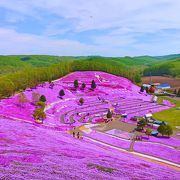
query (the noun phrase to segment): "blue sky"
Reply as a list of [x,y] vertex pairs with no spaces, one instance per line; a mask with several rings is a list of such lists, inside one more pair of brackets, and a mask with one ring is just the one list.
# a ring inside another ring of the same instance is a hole
[[0,0],[0,54],[39,54],[62,55],[91,55],[114,56],[127,56],[150,55],[160,55],[180,53],[180,0],[90,0],[5,0]]

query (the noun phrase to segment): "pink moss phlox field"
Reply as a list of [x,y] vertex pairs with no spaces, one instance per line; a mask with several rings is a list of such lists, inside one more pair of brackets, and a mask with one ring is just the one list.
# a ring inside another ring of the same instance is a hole
[[172,148],[162,145],[150,143],[136,142],[134,146],[134,150],[138,152],[144,153],[150,155],[162,158],[163,159],[169,160],[177,163],[180,163],[180,154],[176,149]]
[[[75,139],[70,136],[59,131],[55,131],[51,129],[48,130],[43,128],[34,126],[33,124],[12,120],[0,118],[0,136],[1,134],[0,143],[0,179],[46,179],[86,179],[90,180],[95,179],[114,179],[118,180],[119,178],[124,179],[157,179],[159,180],[178,179],[180,174],[178,171],[171,168],[140,159],[136,157],[97,145],[96,143],[92,143],[88,141]],[[112,170],[111,172],[104,172],[103,167]],[[103,170],[98,170],[97,167],[99,167]]]
[[[123,179],[178,179],[180,173],[172,168],[143,160],[124,153],[107,148],[86,139],[82,140],[75,139],[64,133],[68,130],[86,123],[96,124],[101,122],[106,115],[109,108],[114,108],[117,114],[127,113],[129,117],[125,118],[127,123],[137,123],[130,120],[131,116],[140,115],[161,111],[172,107],[167,101],[164,106],[151,102],[152,96],[145,93],[139,93],[140,88],[127,79],[102,72],[88,71],[90,72],[75,72],[55,81],[53,89],[49,88],[49,83],[45,83],[43,87],[39,85],[34,89],[26,89],[24,92],[29,101],[21,107],[18,103],[18,94],[6,99],[0,101],[0,179],[67,179],[119,179],[120,176]],[[32,115],[36,107],[32,103],[32,92],[37,92],[41,95],[45,95],[47,100],[45,111],[47,117],[42,124],[36,124]],[[143,141],[143,145],[135,143],[137,151],[143,152],[177,162],[179,157],[178,150],[169,151],[176,155],[171,158],[166,146],[164,149],[163,154],[158,156],[158,151],[162,150],[161,146],[153,144],[153,151],[148,151]],[[91,138],[111,144],[120,148],[128,149],[130,141],[118,139],[98,132],[93,132],[87,135]],[[147,141],[157,142],[172,146],[179,146],[179,142],[176,138],[163,139],[150,137]],[[97,87],[94,91],[91,88],[91,80],[95,80]],[[61,89],[65,90],[65,96],[59,98],[58,96]],[[75,90],[73,86],[76,79],[79,81],[79,87]],[[109,168],[110,173],[98,170],[99,166],[100,169]],[[79,89],[84,81],[87,87],[83,90]],[[82,96],[84,99],[84,104],[80,105],[79,100]]]
[[[135,115],[143,115],[150,112],[157,112],[169,108],[169,104],[164,106],[155,104],[156,103],[150,103],[152,97],[144,93],[139,93],[140,88],[127,79],[122,77],[118,77],[107,73],[101,72],[90,71],[86,72],[78,72],[72,73],[58,80],[54,81],[54,85],[53,89],[49,88],[49,83],[45,83],[43,87],[40,85],[33,89],[28,89],[23,93],[29,98],[29,103],[25,103],[23,107],[18,106],[17,98],[18,94],[7,99],[0,101],[0,115],[23,119],[30,121],[34,121],[32,114],[35,108],[31,103],[32,99],[32,92],[37,92],[41,95],[45,95],[47,100],[46,105],[47,103],[47,117],[44,123],[49,124],[56,126],[60,126],[59,119],[63,112],[67,112],[73,110],[79,109],[79,111],[83,108],[78,105],[79,98],[82,97],[86,100],[84,105],[90,104],[88,105],[94,106],[99,103],[97,97],[114,102],[119,102],[119,103],[116,109],[122,112],[126,112],[128,115],[128,120]],[[72,90],[73,88],[73,83],[76,78],[79,82],[79,87],[84,82],[86,86],[85,90],[81,90],[80,87],[76,90]],[[92,79],[96,81],[97,87],[93,92],[90,88]],[[65,95],[62,99],[58,98],[58,94],[61,89],[64,89]],[[79,124],[77,121],[69,121],[69,117],[64,116],[67,124],[73,122]],[[106,104],[103,105],[107,108],[111,107]],[[88,110],[91,111],[91,109]]]

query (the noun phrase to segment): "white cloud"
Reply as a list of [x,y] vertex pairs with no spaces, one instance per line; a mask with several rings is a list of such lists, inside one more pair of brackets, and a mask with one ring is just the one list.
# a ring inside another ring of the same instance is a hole
[[83,44],[77,41],[75,41],[64,39],[59,40],[53,39],[51,39],[47,37],[28,34],[23,33],[19,33],[13,30],[0,28],[0,40],[1,38],[0,45],[0,54],[47,54],[68,55],[79,55],[83,54],[90,53],[90,51],[93,47],[89,45]]
[[[34,18],[40,23],[44,24],[44,32],[40,35],[35,35],[23,33],[22,34],[15,31],[6,29],[7,34],[4,38],[1,34],[0,38],[5,41],[4,46],[0,41],[1,53],[5,52],[8,54],[16,54],[28,52],[29,53],[35,53],[67,55],[82,55],[89,54],[114,55],[122,55],[155,54],[178,53],[178,47],[180,47],[179,40],[177,37],[179,34],[168,33],[163,35],[164,31],[168,29],[170,30],[175,29],[180,31],[180,0],[108,0],[93,0],[89,1],[81,0],[33,0],[29,1],[25,0],[0,0],[0,7],[2,7],[17,14],[17,16],[12,17],[10,12],[8,19],[15,22],[19,20],[23,21],[26,16]],[[80,43],[81,40],[77,41],[69,40],[67,38],[61,39],[52,39],[51,36],[58,35],[64,35],[69,31],[75,35],[86,31],[88,38],[92,39],[92,42]],[[50,22],[42,15],[47,12],[49,16],[56,16],[55,22]],[[88,32],[92,30],[104,33],[102,34],[95,33],[92,35],[88,36]],[[65,26],[61,25],[60,21],[66,21],[69,25]],[[151,41],[147,40],[151,37]],[[1,33],[3,32],[1,28]]]

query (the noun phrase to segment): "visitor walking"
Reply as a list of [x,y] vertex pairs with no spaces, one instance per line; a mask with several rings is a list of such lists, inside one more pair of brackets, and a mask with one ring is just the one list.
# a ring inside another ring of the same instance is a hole
[[80,133],[78,131],[77,136],[78,140],[80,137]]
[[75,132],[73,130],[73,136],[75,139]]

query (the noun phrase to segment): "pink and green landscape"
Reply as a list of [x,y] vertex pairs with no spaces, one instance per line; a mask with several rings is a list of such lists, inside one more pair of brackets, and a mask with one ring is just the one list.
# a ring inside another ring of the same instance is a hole
[[0,0],[0,180],[180,180],[180,0]]
[[[163,137],[159,135],[156,137],[151,136],[148,138],[146,134],[141,131],[142,140],[134,142],[133,150],[129,148],[132,142],[130,134],[133,134],[132,130],[136,127],[136,122],[130,119],[135,116],[143,116],[146,114],[159,112],[174,107],[172,103],[159,104],[150,102],[153,96],[144,92],[140,94],[140,87],[134,84],[126,78],[98,71],[78,71],[67,75],[50,83],[40,84],[33,88],[27,88],[23,93],[27,101],[20,101],[20,93],[14,95],[0,101],[0,139],[1,143],[0,166],[1,178],[18,179],[24,178],[25,179],[96,179],[178,179],[179,174],[180,152],[179,154],[180,141],[177,136],[169,137]],[[33,103],[33,93],[37,93],[46,97],[44,112],[46,116],[40,124],[36,122],[33,116],[34,110],[38,107]],[[113,110],[113,116],[110,122],[105,123],[106,115],[109,109]],[[80,139],[72,137],[73,130],[75,133],[80,132]],[[59,97],[59,91],[63,89],[65,95]],[[74,87],[74,80],[78,80],[78,87]],[[92,79],[96,83],[96,87],[92,89]],[[108,132],[116,128],[120,133],[112,133],[115,131]],[[120,116],[125,113],[128,115],[125,119]],[[78,102],[80,98],[83,98],[83,103]],[[82,83],[86,83],[86,87],[82,88]],[[152,130],[157,130],[156,125]]]

